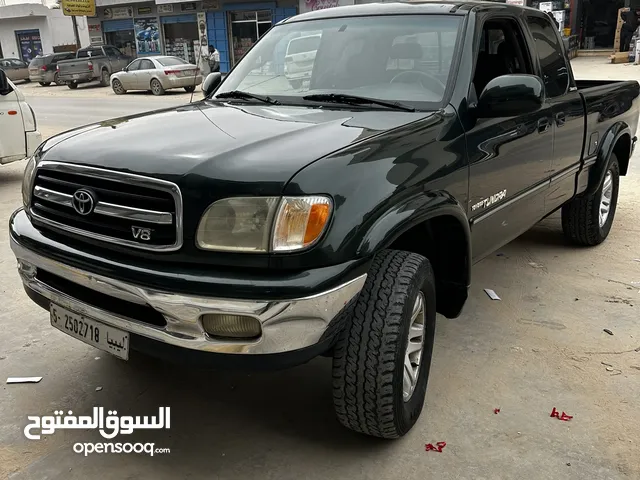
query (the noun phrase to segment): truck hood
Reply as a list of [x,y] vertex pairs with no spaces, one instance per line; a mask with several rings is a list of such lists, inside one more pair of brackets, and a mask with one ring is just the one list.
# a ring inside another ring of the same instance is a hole
[[203,188],[202,183],[214,183],[218,193],[228,189],[235,195],[244,193],[270,195],[279,195],[287,182],[295,173],[310,163],[372,135],[416,121],[431,115],[425,112],[363,111],[330,110],[308,107],[237,105],[221,104],[216,102],[200,102],[194,104],[109,120],[79,128],[53,137],[42,145],[41,159],[75,163],[152,176],[175,182],[185,190]]

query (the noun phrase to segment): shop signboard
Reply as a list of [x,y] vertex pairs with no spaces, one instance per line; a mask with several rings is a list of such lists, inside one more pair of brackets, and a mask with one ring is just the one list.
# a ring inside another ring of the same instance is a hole
[[539,5],[539,10],[546,13],[551,13],[553,10],[553,2],[541,2]]
[[100,24],[89,24],[88,27],[90,42],[91,45],[102,45],[103,41],[101,26]]
[[152,8],[150,7],[138,7],[137,10],[137,14],[140,15],[147,15],[152,13]]
[[218,0],[203,0],[202,5],[202,9],[205,10],[218,10],[219,8],[219,4]]
[[61,0],[61,8],[65,16],[87,16],[92,17],[96,15],[96,7],[95,0]]
[[188,3],[182,3],[181,6],[181,11],[183,12],[192,11],[196,11],[196,3],[194,2],[190,2]]
[[133,7],[112,7],[110,8],[105,8],[103,13],[104,19],[118,19],[133,18]]
[[136,48],[139,55],[156,55],[160,54],[160,35],[158,27],[158,22],[157,18],[139,18],[134,20],[134,33],[136,40]]
[[159,4],[161,5],[157,5],[157,9],[158,13],[163,13],[161,14],[168,13],[173,13],[173,5],[171,4]]
[[525,6],[525,0],[506,0],[506,4],[514,5],[519,6]]

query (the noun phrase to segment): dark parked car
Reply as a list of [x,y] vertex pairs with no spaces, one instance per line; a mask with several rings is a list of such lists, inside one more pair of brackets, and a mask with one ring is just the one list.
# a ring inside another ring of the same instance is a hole
[[[562,210],[562,227],[568,240],[578,245],[598,245],[608,237],[616,211],[620,176],[627,174],[638,122],[640,85],[635,81],[576,81],[558,32],[548,15],[537,10],[492,2],[395,2],[331,8],[292,17],[271,28],[221,83],[220,73],[211,73],[202,85],[206,98],[201,102],[89,125],[46,140],[27,165],[23,184],[24,206],[10,218],[10,241],[27,294],[50,313],[51,325],[73,337],[125,359],[139,352],[181,362],[251,368],[278,368],[303,363],[318,355],[333,357],[333,402],[339,421],[348,428],[377,437],[396,438],[408,433],[423,409],[433,350],[437,312],[450,319],[459,315],[465,303],[473,265],[555,211]],[[296,88],[278,71],[291,37],[321,35],[309,79]]]
[[37,57],[32,60],[29,65],[29,77],[31,81],[37,82],[42,86],[49,86],[52,82],[58,85],[63,85],[66,83],[59,79],[59,75],[57,71],[57,62],[63,60],[75,58],[75,53],[71,52],[67,52],[65,53],[59,53],[49,54]]
[[108,86],[110,83],[110,78],[113,73],[118,72],[125,68],[131,61],[131,57],[125,55],[115,47],[111,45],[106,45],[102,46],[92,46],[83,48],[78,50],[72,59],[59,61],[57,67],[59,80],[65,82],[70,89],[75,89],[79,84],[96,81],[100,81],[102,86]]

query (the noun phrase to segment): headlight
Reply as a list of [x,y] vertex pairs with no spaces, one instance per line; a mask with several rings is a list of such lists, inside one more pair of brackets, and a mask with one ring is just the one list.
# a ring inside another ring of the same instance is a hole
[[203,249],[223,251],[268,252],[272,221],[279,201],[279,197],[237,197],[218,201],[212,204],[207,210],[200,221],[197,233],[197,245]]
[[23,204],[26,210],[30,205],[33,186],[36,168],[36,164],[35,155],[30,157],[25,168],[23,176],[22,189],[22,194]]
[[332,203],[329,198],[322,196],[308,197],[242,197],[225,199],[216,202],[207,209],[200,221],[197,232],[196,241],[199,248],[218,251],[253,252],[265,253],[270,251],[281,252],[298,250],[310,246],[319,239],[329,221]]

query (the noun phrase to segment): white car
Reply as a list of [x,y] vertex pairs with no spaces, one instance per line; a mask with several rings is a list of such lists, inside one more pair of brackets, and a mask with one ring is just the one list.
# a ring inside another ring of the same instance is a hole
[[302,85],[303,81],[310,78],[314,63],[317,50],[319,46],[321,38],[321,34],[315,34],[298,37],[291,40],[288,45],[285,57],[285,76],[293,88],[299,89]]
[[0,164],[5,164],[23,159],[33,154],[42,141],[41,134],[37,129],[35,114],[21,93],[2,70],[0,70]]
[[202,84],[202,76],[197,66],[189,63],[180,58],[172,56],[155,56],[153,57],[139,58],[133,61],[121,71],[113,74],[111,78],[111,85],[114,92],[119,95],[123,94],[130,90],[149,90],[155,95],[163,95],[167,89],[183,88],[188,92],[193,92],[198,84]]

